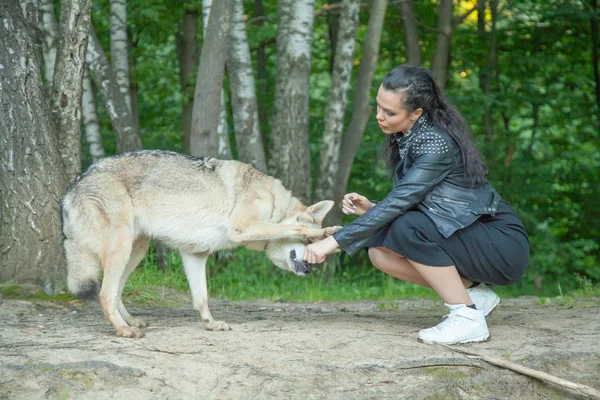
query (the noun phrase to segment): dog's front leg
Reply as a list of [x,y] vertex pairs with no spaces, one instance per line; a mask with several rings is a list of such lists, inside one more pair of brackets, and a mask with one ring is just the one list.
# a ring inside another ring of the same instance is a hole
[[329,236],[341,228],[340,227],[312,228],[300,225],[284,224],[271,223],[262,221],[244,221],[231,229],[229,236],[230,240],[237,243],[256,241],[268,241],[289,238],[312,239],[320,239]]
[[193,300],[194,307],[199,314],[207,330],[214,331],[224,331],[231,330],[228,324],[223,321],[218,321],[214,320],[208,306],[208,298],[206,274],[206,262],[208,257],[208,253],[191,254],[187,253],[181,253],[183,264],[190,288]]

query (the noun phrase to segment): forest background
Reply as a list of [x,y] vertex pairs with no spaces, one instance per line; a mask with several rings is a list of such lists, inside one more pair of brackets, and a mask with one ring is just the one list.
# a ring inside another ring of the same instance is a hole
[[[490,170],[489,180],[523,219],[531,240],[531,259],[526,276],[516,284],[499,290],[504,295],[562,296],[568,292],[597,293],[600,276],[599,214],[600,128],[600,80],[598,68],[598,0],[529,0],[355,1],[231,0],[211,1],[119,0],[21,1],[9,0],[0,9],[12,22],[22,19],[22,28],[6,25],[0,31],[1,98],[2,106],[0,126],[1,180],[0,283],[39,282],[49,294],[64,277],[57,206],[70,181],[98,158],[136,149],[159,149],[245,160],[277,177],[306,203],[329,198],[339,201],[344,191],[357,191],[372,199],[382,199],[391,188],[391,179],[378,155],[383,136],[374,118],[374,95],[384,75],[397,64],[409,63],[433,69],[449,98],[470,124]],[[210,296],[225,298],[263,298],[293,300],[349,300],[433,296],[433,292],[394,280],[371,266],[365,253],[333,256],[311,276],[301,279],[274,268],[263,254],[240,250],[217,255],[209,264]],[[157,244],[132,276],[124,290],[134,298],[158,301],[154,286],[165,285],[188,291],[179,256]],[[64,79],[70,74],[64,60],[81,64],[79,79]],[[352,221],[335,211],[328,223]],[[78,102],[59,101],[83,96],[78,113],[69,108]],[[61,45],[61,37],[80,38]]]

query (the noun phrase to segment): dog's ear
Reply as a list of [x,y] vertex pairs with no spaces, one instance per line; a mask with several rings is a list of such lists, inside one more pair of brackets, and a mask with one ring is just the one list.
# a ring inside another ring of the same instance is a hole
[[320,225],[322,225],[323,220],[329,211],[330,211],[334,204],[334,202],[330,200],[326,200],[317,203],[307,208],[306,212]]

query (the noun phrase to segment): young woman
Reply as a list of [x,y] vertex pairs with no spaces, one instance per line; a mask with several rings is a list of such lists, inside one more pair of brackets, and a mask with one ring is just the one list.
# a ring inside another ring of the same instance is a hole
[[500,302],[500,298],[484,284],[505,285],[515,282],[524,274],[529,258],[529,246],[527,234],[519,218],[486,180],[487,169],[462,116],[446,101],[430,70],[403,65],[393,69],[384,79],[377,94],[377,121],[386,138],[386,158],[393,177],[394,187],[383,201],[374,202],[357,193],[346,193],[342,202],[343,212],[360,216],[332,236],[308,246],[304,259],[310,263],[319,263],[339,247],[351,255],[366,247],[371,261],[379,269],[401,280],[433,288],[451,311],[439,325],[419,331],[418,340],[423,342],[451,344],[486,341],[490,338],[485,318]]

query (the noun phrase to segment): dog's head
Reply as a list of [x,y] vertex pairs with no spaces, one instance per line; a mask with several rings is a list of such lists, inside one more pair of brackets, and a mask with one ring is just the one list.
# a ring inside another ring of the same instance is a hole
[[[271,241],[266,245],[266,253],[268,258],[278,267],[282,269],[291,271],[298,275],[306,275],[310,274],[312,270],[312,266],[303,260],[304,254],[306,247],[310,242],[308,239],[304,240],[299,238],[290,238]],[[335,203],[330,200],[325,200],[317,203],[290,218],[281,221],[282,224],[293,224],[307,227],[308,228],[321,228],[323,220]],[[316,240],[322,238],[314,238]]]

